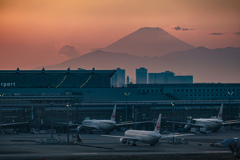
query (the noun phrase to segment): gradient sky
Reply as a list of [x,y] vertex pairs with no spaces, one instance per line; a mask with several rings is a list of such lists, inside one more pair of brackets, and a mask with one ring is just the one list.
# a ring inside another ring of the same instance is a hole
[[0,69],[15,69],[18,67],[21,69],[32,69],[36,67],[59,63],[72,57],[84,54],[98,48],[103,48],[142,27],[160,27],[176,37],[196,47],[201,46],[209,48],[221,48],[230,46],[235,47],[240,47],[240,0],[0,0]]

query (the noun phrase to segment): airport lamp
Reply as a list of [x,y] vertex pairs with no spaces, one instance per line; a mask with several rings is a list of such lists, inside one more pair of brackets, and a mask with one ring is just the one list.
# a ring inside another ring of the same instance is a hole
[[51,103],[51,139],[53,139],[53,117],[52,119],[53,113],[53,103]]
[[126,97],[126,121],[128,121],[128,117],[127,108],[127,98],[130,94],[130,92],[125,92],[124,94]]
[[[174,122],[175,110],[174,105],[176,105],[172,102],[171,101],[172,113],[172,122],[173,120],[172,125],[172,131],[174,136],[175,132],[175,129],[174,126],[175,128],[174,124],[175,126]],[[175,138],[173,135],[173,145],[175,142]]]
[[67,144],[69,144],[69,109],[70,105],[68,104],[66,105],[67,109]]
[[[231,119],[231,115],[230,102],[230,97],[232,96],[233,92],[228,92],[229,98],[228,96],[229,100],[229,104],[228,107],[229,113],[228,118],[230,122]],[[229,123],[229,130],[231,130],[231,123]]]

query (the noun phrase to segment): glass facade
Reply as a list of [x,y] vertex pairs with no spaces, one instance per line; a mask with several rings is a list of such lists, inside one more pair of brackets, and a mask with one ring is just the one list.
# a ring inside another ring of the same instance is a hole
[[[93,70],[87,71],[82,70],[72,71],[68,70],[64,71],[17,71],[0,71],[0,122],[17,122],[28,121],[31,127],[49,127],[51,118],[56,122],[66,122],[68,109],[70,114],[70,120],[74,123],[79,124],[85,119],[110,119],[114,105],[117,105],[116,121],[121,122],[126,120],[131,121],[142,121],[151,120],[158,117],[158,113],[162,113],[163,119],[163,125],[169,126],[165,121],[172,118],[171,102],[175,102],[175,119],[178,121],[184,121],[196,118],[212,118],[216,116],[222,102],[224,105],[223,119],[228,120],[230,114],[230,119],[239,119],[240,97],[240,83],[233,84],[229,83],[225,84],[219,83],[179,84],[130,84],[126,87],[111,87],[110,81],[111,77],[115,72],[115,70],[106,71],[102,70],[97,71]],[[126,100],[124,93],[130,93]],[[55,124],[55,127],[62,127],[59,125]],[[70,105],[69,109],[66,105]]]

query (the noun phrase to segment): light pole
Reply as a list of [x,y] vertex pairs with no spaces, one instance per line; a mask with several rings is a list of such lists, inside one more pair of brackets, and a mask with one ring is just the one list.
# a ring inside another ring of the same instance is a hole
[[[231,115],[230,102],[230,97],[232,96],[233,92],[228,92],[228,97],[229,95],[228,99],[229,97],[229,106],[228,104],[229,116],[228,114],[229,118],[228,116],[229,122],[231,119]],[[231,130],[231,123],[229,123],[229,130]]]
[[130,94],[130,92],[125,92],[124,94],[126,97],[126,109],[125,107],[126,111],[126,121],[128,121],[128,115],[127,108],[128,110],[127,105],[127,98]]
[[153,124],[155,127],[155,103],[153,103],[154,108],[153,119]]
[[2,105],[0,103],[0,122],[1,124],[3,119],[2,116]]
[[52,119],[53,114],[53,110],[52,106],[53,108],[53,103],[51,103],[51,139],[53,139],[53,117]]
[[175,130],[174,126],[175,128],[174,124],[174,120],[175,112],[174,104],[175,103],[171,102],[172,110],[172,122],[173,120],[172,125],[173,139],[173,145],[175,142],[175,137],[174,136],[175,132],[174,128]]
[[78,123],[78,109],[79,103],[76,103],[74,104],[76,108],[76,120]]
[[70,105],[68,104],[66,105],[67,109],[67,144],[69,144],[69,109]]

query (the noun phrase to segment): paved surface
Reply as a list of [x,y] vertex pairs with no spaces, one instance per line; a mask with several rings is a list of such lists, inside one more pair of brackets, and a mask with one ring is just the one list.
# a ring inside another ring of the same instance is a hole
[[[50,144],[40,144],[36,143],[36,140],[44,140],[52,136],[49,134],[42,134],[36,135],[24,133],[16,134],[10,134],[0,135],[0,159],[20,159],[18,160],[27,159],[45,160],[66,159],[76,159],[86,160],[95,159],[99,160],[106,159],[116,160],[121,159],[133,159],[139,160],[154,159],[169,160],[174,159],[185,160],[196,159],[194,160],[211,159],[216,159],[229,160],[234,158],[231,152],[225,148],[215,147],[210,147],[211,142],[215,143],[231,137],[240,137],[240,131],[225,132],[213,133],[208,135],[202,134],[184,137],[185,139],[189,141],[189,144],[170,144],[165,140],[161,140],[159,144],[152,146],[138,142],[137,146],[133,146],[121,143],[118,138],[103,137],[101,134],[81,134],[83,141],[82,145]],[[64,140],[68,139],[66,134],[54,134],[54,138]],[[111,133],[111,135],[123,135],[123,133]],[[70,141],[72,141],[72,136],[70,133]]]

